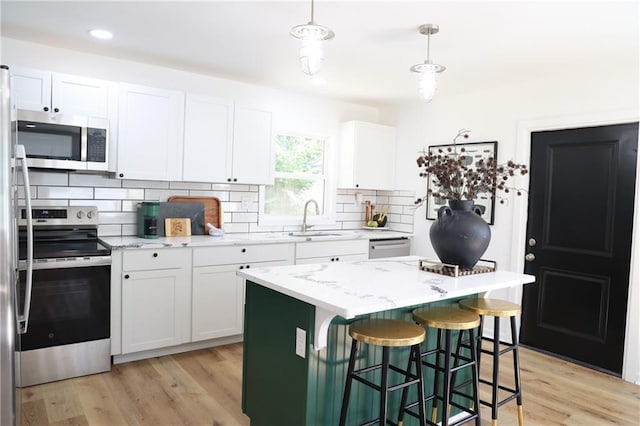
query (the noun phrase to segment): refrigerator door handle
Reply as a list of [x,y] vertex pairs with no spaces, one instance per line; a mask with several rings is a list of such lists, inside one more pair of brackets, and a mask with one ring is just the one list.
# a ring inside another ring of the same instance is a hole
[[21,161],[21,165],[25,196],[27,228],[27,234],[26,285],[23,310],[21,316],[17,310],[18,319],[18,334],[26,334],[28,325],[31,303],[33,264],[33,230],[32,211],[29,176],[25,150],[23,145],[16,145],[16,159]]

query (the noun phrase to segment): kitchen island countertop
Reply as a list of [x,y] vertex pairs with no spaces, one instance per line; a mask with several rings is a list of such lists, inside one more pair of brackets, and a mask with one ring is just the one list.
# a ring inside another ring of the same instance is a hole
[[257,284],[304,302],[316,307],[315,350],[322,349],[326,343],[326,328],[335,315],[347,319],[378,312],[472,295],[488,291],[516,286],[534,282],[535,276],[504,271],[499,271],[454,278],[423,271],[418,268],[419,257],[415,256],[402,257],[351,262],[343,262],[261,268],[238,271],[238,275]]

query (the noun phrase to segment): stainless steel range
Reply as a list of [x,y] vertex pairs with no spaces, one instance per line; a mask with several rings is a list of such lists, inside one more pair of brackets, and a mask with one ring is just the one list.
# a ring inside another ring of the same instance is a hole
[[23,320],[18,326],[24,331],[17,359],[19,373],[16,378],[19,386],[27,386],[110,370],[110,279],[111,257],[110,248],[97,238],[98,213],[96,207],[33,207],[32,211],[33,233],[33,266],[31,286],[28,277],[29,232],[27,226],[27,209],[22,209],[19,221],[19,273],[20,279],[19,306],[23,307]]

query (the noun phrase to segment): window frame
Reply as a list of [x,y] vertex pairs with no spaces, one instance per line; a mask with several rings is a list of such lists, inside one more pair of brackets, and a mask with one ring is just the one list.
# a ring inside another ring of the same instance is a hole
[[[312,225],[335,225],[335,198],[337,181],[335,177],[335,170],[333,166],[334,152],[335,149],[332,136],[326,135],[322,135],[310,133],[290,132],[283,131],[274,133],[274,146],[277,137],[281,135],[300,138],[311,138],[324,140],[324,168],[323,172],[324,180],[324,198],[322,202],[325,210],[319,215],[309,214],[307,218],[307,224]],[[265,213],[266,189],[266,185],[259,185],[259,192],[258,227],[270,226],[297,227],[302,225],[304,212],[302,211],[295,215],[270,215]],[[301,173],[300,174],[285,172],[279,172],[275,170],[275,150],[274,148],[273,161],[274,172],[273,170],[274,181],[283,174],[290,178],[306,178],[310,175]]]

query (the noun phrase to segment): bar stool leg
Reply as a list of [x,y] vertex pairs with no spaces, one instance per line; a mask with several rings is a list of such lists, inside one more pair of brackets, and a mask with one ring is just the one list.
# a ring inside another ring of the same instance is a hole
[[[418,395],[419,420],[423,425],[425,421],[425,405],[424,401],[425,397],[423,382],[423,378],[420,345],[413,345],[410,349],[410,355],[408,365],[406,371],[411,374],[412,366],[415,366],[416,372],[416,376],[419,380]],[[403,388],[397,425],[402,426],[408,395],[408,387]],[[407,376],[406,381],[407,382],[411,379]]]
[[380,396],[380,425],[387,425],[387,402],[388,380],[389,356],[389,348],[383,345],[382,350],[383,350],[382,355],[381,385]]
[[339,426],[344,426],[346,422],[347,412],[350,396],[352,383],[353,371],[354,371],[357,348],[358,344],[357,340],[353,339],[352,346],[349,361],[347,373],[347,377],[343,399]]
[[[479,385],[479,365],[476,357],[476,362],[472,370],[472,379],[473,383],[472,385],[474,396],[474,409],[477,415],[476,418],[476,426],[481,426],[480,417]],[[476,336],[474,336],[474,332],[472,328],[469,331],[470,350],[471,354],[478,353],[476,345]],[[479,335],[481,332],[479,330]]]
[[520,377],[519,354],[518,350],[519,346],[516,334],[516,319],[514,315],[510,317],[511,326],[512,344],[514,345],[513,356],[514,371],[515,389],[517,393],[516,399],[517,403],[518,417],[518,426],[524,426],[523,406],[522,401],[521,382]]
[[445,350],[444,369],[443,396],[443,411],[441,423],[442,426],[448,426],[449,410],[449,397],[451,393],[451,364],[451,330],[446,329],[445,334]]
[[492,426],[497,426],[498,404],[498,385],[499,373],[500,331],[500,317],[496,316],[494,319],[493,353],[493,363],[492,386],[492,401],[491,405],[492,413]]
[[[434,365],[439,366],[441,356],[440,352],[442,337],[442,330],[438,328],[437,333],[437,347],[435,363]],[[438,406],[438,401],[437,397],[433,397],[432,403],[431,422],[436,423],[437,422]],[[438,395],[439,387],[439,380],[440,374],[437,368],[434,371],[434,380],[433,395]]]

